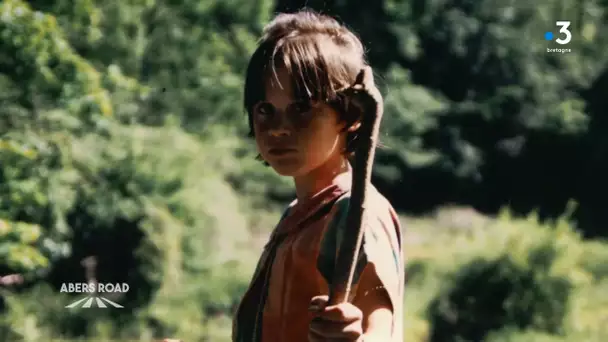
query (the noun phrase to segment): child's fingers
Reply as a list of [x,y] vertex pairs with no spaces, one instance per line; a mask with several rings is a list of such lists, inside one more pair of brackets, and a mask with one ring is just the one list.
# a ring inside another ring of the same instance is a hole
[[309,311],[314,312],[318,312],[323,311],[327,304],[328,300],[328,296],[327,295],[324,295],[320,296],[316,296],[312,298],[309,307]]
[[[356,307],[349,303],[342,303],[337,305],[327,306],[318,312],[316,317],[311,320],[309,331],[309,341],[358,341],[362,335],[362,312]],[[326,303],[321,304],[326,306]]]
[[311,323],[309,331],[309,341],[356,341],[362,336],[362,331],[360,322],[354,322],[345,324],[341,323],[320,320],[316,320]]
[[359,308],[350,303],[342,303],[337,305],[325,307],[320,313],[319,311],[318,317],[326,321],[340,322],[344,324],[362,320],[362,313]]

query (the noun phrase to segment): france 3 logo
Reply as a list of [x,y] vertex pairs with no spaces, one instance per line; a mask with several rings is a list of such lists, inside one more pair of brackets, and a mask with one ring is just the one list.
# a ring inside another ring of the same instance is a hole
[[[572,38],[572,33],[570,30],[571,21],[556,21],[555,25],[560,29],[556,32],[549,31],[545,32],[544,37],[546,41],[554,42],[561,45],[565,45],[571,42]],[[571,49],[565,48],[547,48],[547,52],[551,52],[562,53],[571,52]]]

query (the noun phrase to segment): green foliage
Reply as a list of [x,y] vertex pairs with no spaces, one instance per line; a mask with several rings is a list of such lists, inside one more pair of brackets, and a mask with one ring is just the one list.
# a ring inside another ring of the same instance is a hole
[[39,250],[37,244],[41,235],[41,226],[19,222],[9,222],[0,220],[0,238],[3,242],[0,246],[0,259],[4,260],[7,267],[18,272],[30,272],[40,268],[48,267],[48,260]]
[[[400,68],[395,67],[387,73],[388,77],[385,81],[385,115],[382,128],[381,142],[384,147],[380,151],[383,155],[387,155],[400,160],[405,164],[417,167],[424,167],[435,163],[440,157],[440,151],[426,148],[423,138],[425,133],[437,127],[440,113],[446,108],[446,101],[439,96],[433,94],[426,88],[411,84],[410,75]],[[389,179],[395,183],[399,182],[401,177],[398,171],[391,173],[385,171],[390,165],[379,164],[376,172],[384,179]]]
[[[305,5],[338,15],[362,37],[386,100],[383,147],[378,154],[375,182],[397,207],[420,212],[448,202],[472,203],[489,212],[507,203],[518,213],[539,207],[543,218],[563,212],[570,197],[580,202],[580,227],[587,232],[605,232],[605,206],[594,193],[606,171],[605,102],[608,9],[606,1],[550,1],[542,4],[501,1],[379,1],[371,2],[259,0],[201,1],[2,0],[0,7],[0,274],[20,273],[27,279],[23,287],[0,289],[0,340],[45,341],[49,338],[150,339],[174,335],[186,340],[229,341],[231,315],[246,286],[265,238],[278,218],[278,208],[293,197],[292,183],[255,160],[255,143],[246,136],[247,126],[242,106],[242,76],[261,29],[276,9],[294,9]],[[476,217],[469,221],[467,211],[464,225],[443,220],[408,220],[409,273],[406,326],[407,341],[421,341],[448,331],[463,337],[487,335],[488,340],[602,341],[608,338],[599,328],[608,316],[608,249],[605,241],[582,241],[563,220],[550,224],[504,216],[497,221]],[[118,300],[127,310],[67,310],[64,305],[78,298],[58,293],[61,282],[85,282],[81,259],[95,255],[99,281],[128,282],[132,290]],[[572,20],[572,54],[548,54],[541,33],[553,29],[556,18]]]
[[444,222],[446,215],[438,215],[438,221],[432,222],[430,227],[423,221],[410,222],[410,233],[418,238],[406,245],[406,251],[410,256],[406,302],[414,321],[427,322],[428,326],[418,323],[418,332],[410,331],[413,341],[508,341],[514,337],[541,336],[549,341],[566,341],[579,340],[600,341],[599,337],[605,335],[601,322],[608,317],[604,307],[608,303],[606,295],[606,278],[596,266],[608,262],[608,256],[603,253],[608,247],[605,242],[589,242],[582,240],[564,217],[554,223],[540,224],[535,214],[525,219],[515,219],[506,210],[500,218],[470,226],[470,231],[450,232]]
[[[548,334],[536,331],[522,331],[504,329],[506,330],[498,333],[494,333],[489,336],[487,340],[489,342],[556,342],[563,342],[573,340],[564,337],[553,335]],[[578,341],[594,341],[589,339],[585,340],[577,340]]]
[[[35,111],[51,106],[59,106],[82,119],[89,120],[94,115],[112,116],[113,112],[109,91],[103,87],[103,76],[88,61],[77,54],[66,39],[62,29],[52,15],[33,11],[27,3],[19,0],[7,0],[2,3],[1,11],[0,30],[3,36],[1,48],[2,54],[2,69],[11,71],[2,75],[11,80],[13,85],[18,87],[18,99],[25,108]],[[12,119],[3,115],[4,120]]]
[[[104,322],[99,323],[100,315],[81,312],[68,315],[64,306],[69,299],[57,295],[56,283],[39,293],[50,299],[43,311],[33,299],[33,290],[24,295],[3,293],[9,313],[1,328],[3,335],[15,339],[54,335],[68,337],[95,334],[100,325],[110,324],[109,337],[127,337],[136,334],[185,334],[194,329],[181,318],[189,314],[192,322],[230,313],[248,281],[251,265],[238,261],[255,259],[242,246],[248,244],[247,217],[242,211],[243,204],[225,178],[227,173],[242,177],[235,151],[245,146],[233,128],[222,133],[209,131],[204,140],[170,124],[154,128],[136,124],[145,112],[154,108],[153,96],[140,81],[122,75],[121,67],[132,73],[128,61],[121,65],[105,64],[103,59],[83,58],[96,49],[107,50],[109,42],[93,33],[107,24],[108,16],[94,17],[113,6],[101,7],[92,2],[80,2],[75,9],[62,3],[40,5],[57,13],[59,21],[51,14],[32,11],[26,3],[15,1],[2,2],[2,32],[12,40],[3,39],[2,53],[13,56],[2,69],[13,72],[2,74],[3,86],[11,90],[2,111],[2,144],[0,150],[0,210],[1,216],[0,269],[25,274],[28,281],[39,281],[37,274],[49,274],[61,281],[83,281],[79,260],[88,255],[97,255],[103,280],[127,281],[136,292],[122,299],[124,305],[139,309],[135,315],[104,316]],[[83,42],[81,34],[89,23],[77,21],[89,18],[97,23]],[[151,51],[148,56],[134,55],[141,62],[160,55]],[[114,329],[112,321],[117,319],[127,325],[122,330]],[[238,81],[232,80],[234,93],[241,95]],[[181,21],[169,17],[168,27]],[[209,89],[226,90],[210,82]],[[209,54],[220,51],[200,48]],[[129,41],[124,41],[124,49],[131,48]],[[220,75],[225,69],[210,69]],[[167,71],[159,66],[158,76]],[[145,322],[156,322],[153,329]],[[220,135],[220,143],[211,142]],[[189,69],[183,75],[193,75]],[[205,331],[198,330],[199,338]]]
[[488,261],[483,259],[474,261],[459,270],[459,277],[453,281],[453,287],[430,305],[430,321],[433,327],[431,341],[451,341],[460,338],[464,340],[481,340],[490,331],[511,325],[523,329],[530,328],[557,334],[562,329],[572,287],[567,279],[544,274],[545,267],[536,270],[534,266],[518,265],[510,257],[506,256],[496,260]]

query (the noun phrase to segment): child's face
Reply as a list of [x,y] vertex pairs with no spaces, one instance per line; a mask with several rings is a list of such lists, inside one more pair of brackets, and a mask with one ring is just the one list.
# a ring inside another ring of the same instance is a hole
[[277,77],[269,77],[266,86],[266,99],[255,106],[252,114],[257,148],[264,160],[268,163],[281,175],[295,177],[304,175],[315,169],[336,158],[343,158],[343,150],[345,141],[344,124],[340,122],[338,113],[325,103],[315,103],[299,102],[293,99],[292,84],[288,74],[283,69],[277,69]]

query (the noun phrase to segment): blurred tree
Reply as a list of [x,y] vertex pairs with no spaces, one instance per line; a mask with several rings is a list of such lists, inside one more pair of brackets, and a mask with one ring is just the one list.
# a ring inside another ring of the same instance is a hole
[[[202,112],[216,113],[209,97],[199,95],[216,93],[217,107],[241,108],[230,94],[240,97],[240,80],[222,59],[233,49],[250,46],[248,29],[255,25],[233,28],[234,43],[229,43],[191,17],[194,11],[187,7],[199,6],[200,21],[221,5],[206,8],[197,2],[167,3],[137,2],[122,6],[82,0],[72,7],[69,2],[32,2],[33,7],[23,1],[11,0],[2,2],[0,9],[0,75],[3,105],[0,110],[0,224],[0,272],[25,272],[27,288],[43,279],[57,288],[61,283],[84,281],[81,259],[93,255],[99,260],[98,275],[105,282],[128,282],[133,289],[122,302],[131,309],[111,313],[126,322],[141,316],[164,323],[158,329],[185,329],[180,321],[170,322],[171,314],[144,311],[136,316],[133,310],[147,308],[144,304],[154,301],[159,308],[180,298],[199,298],[191,301],[191,309],[203,315],[212,310],[230,312],[245,279],[235,280],[233,271],[227,271],[234,286],[225,286],[224,264],[249,259],[239,255],[241,241],[233,237],[247,238],[245,218],[240,213],[241,204],[222,172],[240,173],[234,154],[236,148],[247,147],[236,134],[239,130],[213,131]],[[98,317],[90,316],[77,318],[63,315],[49,315],[44,319],[56,321],[55,330],[68,336],[82,334]],[[133,30],[131,17],[112,16],[122,11],[151,15],[157,22],[149,24],[138,45],[126,38]],[[165,119],[177,116],[188,127],[198,125],[202,137],[191,136]],[[198,110],[188,119],[182,116],[188,101]],[[212,79],[206,79],[203,72],[229,81],[227,86],[220,86]],[[233,110],[230,117],[214,117],[232,125],[239,111]],[[178,84],[177,89],[161,83],[165,80]],[[170,57],[157,51],[169,46]],[[217,48],[210,49],[205,45],[212,39]],[[185,34],[191,29],[199,29],[199,35]],[[194,48],[191,54],[183,54],[189,44]],[[237,67],[241,52],[230,63]],[[240,15],[253,15],[239,7]],[[188,78],[198,82],[193,90]],[[181,293],[174,291],[177,285],[184,287]],[[162,88],[167,96],[157,98]],[[162,127],[145,127],[146,122]],[[171,114],[169,107],[181,110]],[[155,115],[164,120],[149,120]]]

